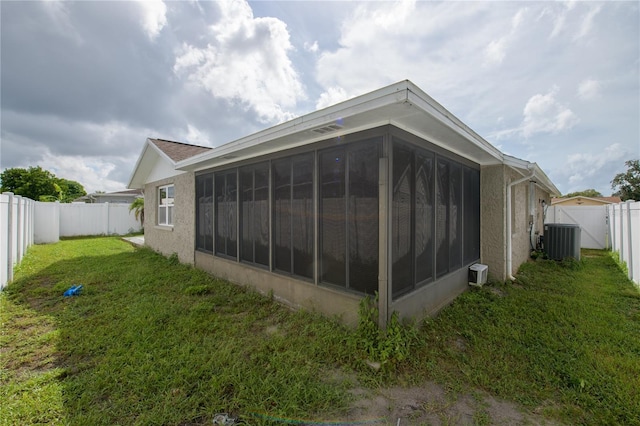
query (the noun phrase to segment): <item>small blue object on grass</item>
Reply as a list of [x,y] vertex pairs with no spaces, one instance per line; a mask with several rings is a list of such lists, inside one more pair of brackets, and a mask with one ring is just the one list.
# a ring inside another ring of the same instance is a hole
[[65,291],[63,296],[65,297],[69,297],[79,295],[80,292],[83,286],[81,285],[77,285],[79,286],[73,286],[69,288],[69,289]]

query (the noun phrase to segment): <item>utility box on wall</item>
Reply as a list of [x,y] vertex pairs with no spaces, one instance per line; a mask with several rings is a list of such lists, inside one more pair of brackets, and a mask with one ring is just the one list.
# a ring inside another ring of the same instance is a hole
[[469,267],[468,278],[469,285],[476,286],[480,287],[487,282],[488,276],[488,266],[486,265],[476,263]]
[[570,257],[580,261],[581,235],[581,229],[579,225],[575,224],[555,224],[546,224],[544,227],[544,250],[547,254],[549,258],[556,260],[560,260]]

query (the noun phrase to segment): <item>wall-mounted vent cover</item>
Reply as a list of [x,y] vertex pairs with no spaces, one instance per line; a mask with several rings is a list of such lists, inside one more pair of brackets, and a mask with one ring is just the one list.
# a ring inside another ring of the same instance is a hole
[[330,125],[314,129],[312,131],[319,134],[324,134],[336,131],[341,129],[344,127],[337,124],[334,124]]
[[544,245],[545,251],[550,258],[556,260],[561,260],[570,257],[580,261],[581,233],[581,229],[579,225],[575,224],[557,224],[546,224],[544,227]]

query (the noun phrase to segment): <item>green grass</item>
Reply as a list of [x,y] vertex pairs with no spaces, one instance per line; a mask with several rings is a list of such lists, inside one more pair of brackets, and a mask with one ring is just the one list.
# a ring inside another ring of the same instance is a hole
[[[582,262],[561,264],[542,260],[522,266],[517,283],[497,284],[466,292],[436,317],[419,324],[416,330],[393,324],[386,335],[377,335],[365,320],[358,330],[348,330],[336,321],[305,312],[293,312],[266,297],[223,281],[145,249],[136,249],[116,238],[70,239],[52,245],[33,246],[16,271],[14,281],[0,296],[0,425],[27,424],[164,424],[169,425],[210,424],[215,413],[228,413],[252,425],[282,424],[267,417],[326,420],[339,419],[352,398],[349,389],[355,386],[385,386],[393,384],[420,384],[434,379],[454,393],[483,391],[520,404],[527,410],[571,424],[640,424],[640,295],[606,252],[586,251]],[[63,299],[62,292],[77,283],[85,286],[80,296]],[[491,424],[486,411],[474,414],[477,424]],[[365,364],[367,359],[385,362],[377,373]],[[362,304],[362,317],[376,317],[370,306]]]

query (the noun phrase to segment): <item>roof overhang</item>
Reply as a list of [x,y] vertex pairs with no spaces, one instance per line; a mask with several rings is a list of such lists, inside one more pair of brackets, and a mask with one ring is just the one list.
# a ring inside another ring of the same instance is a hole
[[144,189],[147,178],[157,163],[160,158],[168,163],[175,168],[176,163],[154,144],[153,144],[149,138],[145,142],[129,180],[127,187],[129,189]]
[[558,196],[561,194],[558,189],[538,165],[538,164],[519,159],[515,157],[504,154],[504,163],[505,165],[514,169],[523,176],[531,176],[531,181],[533,181],[548,192],[550,196]]
[[303,116],[226,144],[177,163],[176,169],[186,171],[197,171],[220,166],[322,141],[385,125],[392,125],[414,134],[436,145],[481,165],[502,164],[504,155],[500,151],[473,131],[410,81],[406,80]]

